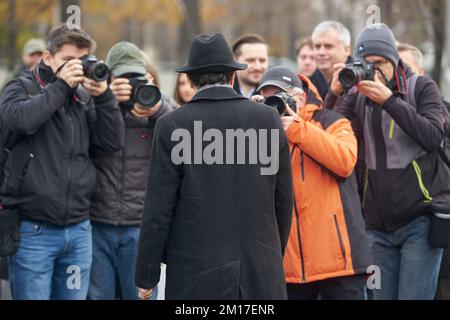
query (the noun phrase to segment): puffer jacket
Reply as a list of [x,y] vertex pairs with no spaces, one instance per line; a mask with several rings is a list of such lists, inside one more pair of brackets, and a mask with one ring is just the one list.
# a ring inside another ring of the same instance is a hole
[[297,112],[300,118],[286,132],[291,145],[293,179],[295,195],[295,203],[291,233],[286,252],[285,263],[286,282],[292,284],[303,284],[333,278],[366,273],[370,261],[368,241],[355,180],[354,170],[357,154],[357,145],[350,121],[332,111],[322,109],[322,102],[315,88],[306,78],[300,75],[308,95],[308,104]]
[[153,118],[136,118],[128,111],[122,108],[122,112],[126,127],[124,136],[125,146],[123,150],[113,154],[96,151],[94,155],[94,161],[97,171],[97,184],[91,204],[91,220],[95,222],[118,226],[140,226],[145,195],[154,131],[157,120],[177,107],[176,103],[168,95],[163,95],[161,109]]

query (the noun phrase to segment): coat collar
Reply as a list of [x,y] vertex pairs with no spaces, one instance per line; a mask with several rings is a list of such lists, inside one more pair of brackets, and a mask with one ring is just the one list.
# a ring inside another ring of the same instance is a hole
[[225,100],[248,100],[248,99],[236,93],[233,88],[225,87],[211,87],[198,92],[188,104],[199,101],[208,100],[218,101]]

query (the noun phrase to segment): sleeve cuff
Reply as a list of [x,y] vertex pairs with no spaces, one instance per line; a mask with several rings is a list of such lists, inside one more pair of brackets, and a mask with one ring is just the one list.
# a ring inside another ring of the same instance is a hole
[[111,90],[108,88],[105,92],[100,95],[96,97],[94,97],[94,101],[96,105],[102,104],[106,104],[112,102],[115,98],[115,97]]
[[54,87],[59,89],[60,92],[65,96],[69,95],[72,91],[72,89],[63,79],[59,78],[53,83],[53,85]]
[[382,104],[382,108],[387,111],[395,105],[395,100],[396,102],[397,97],[394,93],[384,104],[383,106]]
[[291,124],[291,125],[286,131],[286,135],[289,141],[290,142],[294,144],[298,144],[298,141],[302,140],[297,136],[299,132],[300,128],[300,127],[304,121],[304,120],[300,118],[296,120]]

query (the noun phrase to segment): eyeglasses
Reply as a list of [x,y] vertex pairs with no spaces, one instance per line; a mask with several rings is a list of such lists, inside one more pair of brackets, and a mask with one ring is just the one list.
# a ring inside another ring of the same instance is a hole
[[372,62],[367,62],[373,64],[374,66],[379,68],[384,66],[388,64],[389,62],[389,60],[387,59],[382,59],[384,60],[380,60]]

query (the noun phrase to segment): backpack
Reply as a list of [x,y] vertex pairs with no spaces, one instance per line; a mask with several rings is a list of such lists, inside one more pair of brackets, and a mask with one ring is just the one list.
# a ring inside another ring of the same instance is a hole
[[[8,157],[12,150],[20,141],[23,137],[19,135],[12,133],[4,124],[2,119],[0,119],[0,186],[2,186],[5,178],[5,165],[7,161]],[[40,86],[32,80],[23,76],[17,79],[21,81],[30,97],[39,94],[41,90]]]
[[[450,119],[450,106],[444,102],[445,107],[443,109],[444,117],[447,123],[446,132],[443,143],[441,147],[438,151],[438,153],[441,159],[450,170],[450,127],[449,123]],[[414,75],[408,79],[408,92],[406,101],[412,105],[413,107],[417,109],[417,103],[415,97],[415,90],[417,82],[419,75]]]

